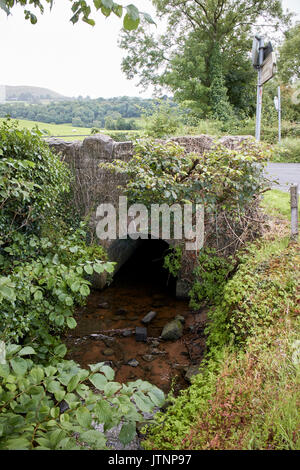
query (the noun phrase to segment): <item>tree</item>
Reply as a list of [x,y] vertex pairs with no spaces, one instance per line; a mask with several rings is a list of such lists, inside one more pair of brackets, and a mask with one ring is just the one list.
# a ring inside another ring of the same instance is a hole
[[[95,20],[91,16],[91,4],[95,7],[98,12],[99,9],[106,18],[112,13],[121,18],[125,9],[125,14],[123,20],[123,27],[127,30],[133,30],[137,28],[140,22],[141,16],[146,22],[154,24],[153,20],[149,14],[144,12],[140,12],[133,4],[128,5],[124,7],[120,4],[116,3],[112,0],[70,0],[72,4],[71,6],[72,14],[70,21],[74,24],[81,20],[93,26],[95,25]],[[37,17],[31,9],[32,6],[39,10],[40,14],[44,12],[45,6],[49,6],[51,10],[54,4],[54,0],[0,0],[0,8],[6,12],[8,16],[14,7],[18,5],[24,8],[25,19],[28,19],[34,25],[37,21]],[[28,5],[31,10],[27,9]]]
[[285,39],[280,49],[279,72],[282,80],[286,85],[293,79],[300,79],[300,53],[299,55],[300,47],[300,23],[297,23],[295,26],[285,33]]
[[[119,45],[128,52],[122,63],[122,69],[129,79],[138,76],[142,86],[147,87],[150,83],[158,88],[165,87],[172,91],[177,101],[186,103],[201,114],[214,113],[213,102],[214,91],[210,90],[212,86],[226,87],[229,102],[239,111],[250,114],[254,111],[256,74],[251,65],[249,58],[254,29],[258,19],[265,23],[273,23],[275,28],[288,24],[290,16],[283,13],[281,2],[277,0],[205,0],[153,0],[158,15],[167,20],[166,33],[156,36],[143,21],[135,33],[123,31]],[[220,69],[218,81],[212,72],[216,44],[219,44]]]

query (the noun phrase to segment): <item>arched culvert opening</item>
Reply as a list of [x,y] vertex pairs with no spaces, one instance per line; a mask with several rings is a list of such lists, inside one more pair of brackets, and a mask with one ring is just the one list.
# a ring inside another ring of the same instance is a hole
[[136,288],[138,285],[145,286],[146,283],[149,287],[149,290],[154,292],[161,291],[161,292],[165,291],[175,295],[176,291],[176,280],[163,265],[165,256],[168,252],[170,248],[168,243],[161,239],[153,239],[149,237],[148,239],[139,239],[135,241],[134,249],[132,249],[129,257],[118,270],[114,277],[114,285],[134,285]]

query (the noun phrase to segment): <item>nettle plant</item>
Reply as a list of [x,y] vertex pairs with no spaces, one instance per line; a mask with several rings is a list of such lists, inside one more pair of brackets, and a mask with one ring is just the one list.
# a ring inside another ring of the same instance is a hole
[[74,328],[77,324],[73,317],[74,305],[82,303],[89,294],[89,277],[95,273],[111,273],[114,268],[113,263],[108,262],[102,248],[98,246],[86,246],[86,235],[83,223],[76,227],[70,226],[68,219],[68,208],[62,206],[62,201],[68,193],[71,176],[67,167],[56,155],[52,154],[47,144],[43,142],[38,131],[18,130],[17,125],[8,120],[0,126],[0,301],[1,310],[0,323],[1,338],[5,340],[44,343],[38,352],[41,359],[46,358],[48,348],[57,341],[53,337],[67,327]]
[[[145,420],[143,412],[149,413],[156,407],[161,407],[164,401],[164,393],[155,386],[141,380],[125,384],[114,382],[114,370],[103,363],[90,365],[88,370],[81,369],[75,362],[61,360],[54,365],[44,366],[33,362],[31,358],[35,356],[35,350],[30,346],[24,347],[10,343],[6,348],[6,355],[2,354],[0,358],[0,449],[53,450],[90,449],[106,449],[105,431],[121,423],[119,439],[125,446],[136,436],[136,423]],[[56,355],[65,356],[65,347],[60,345]],[[103,433],[95,428],[99,424],[103,425]]]

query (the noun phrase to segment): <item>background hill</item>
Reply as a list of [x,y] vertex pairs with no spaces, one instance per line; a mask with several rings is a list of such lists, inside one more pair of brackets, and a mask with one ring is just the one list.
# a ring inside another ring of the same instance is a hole
[[47,88],[38,87],[34,86],[11,86],[5,85],[6,99],[8,101],[24,101],[34,103],[34,102],[51,101],[58,101],[71,99],[60,94],[54,91]]

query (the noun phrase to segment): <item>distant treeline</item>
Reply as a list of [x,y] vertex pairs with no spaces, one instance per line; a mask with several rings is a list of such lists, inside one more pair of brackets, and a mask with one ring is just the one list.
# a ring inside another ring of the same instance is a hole
[[150,114],[155,107],[156,102],[152,99],[144,99],[136,97],[116,97],[107,99],[103,98],[91,99],[77,99],[73,101],[65,101],[53,102],[46,104],[31,104],[18,102],[12,103],[4,103],[0,105],[0,117],[5,117],[8,115],[12,118],[58,124],[70,123],[74,126],[79,127],[91,127],[104,128],[112,130],[129,130],[138,128],[135,118],[139,118],[145,113]]

